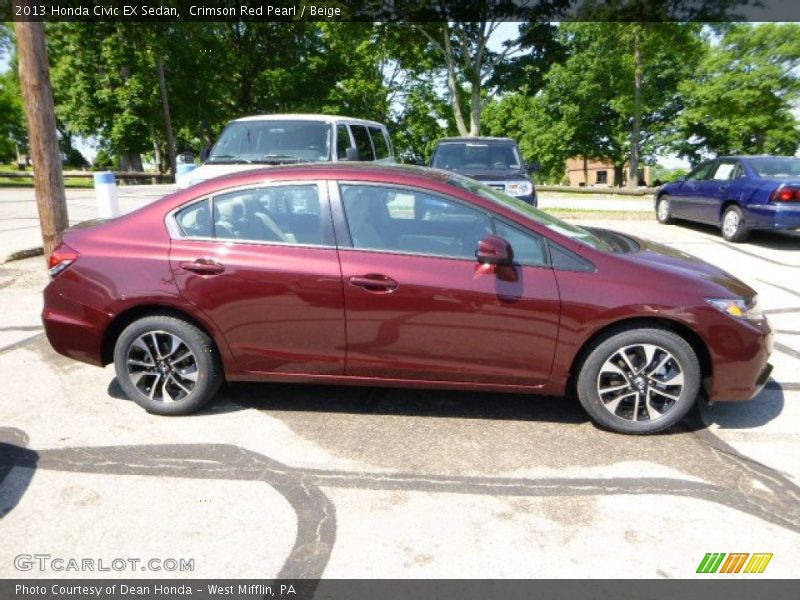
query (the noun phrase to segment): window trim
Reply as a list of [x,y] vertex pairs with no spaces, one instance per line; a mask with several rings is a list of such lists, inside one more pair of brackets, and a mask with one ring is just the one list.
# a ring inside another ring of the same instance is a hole
[[[336,235],[331,212],[331,203],[326,180],[312,180],[301,181],[295,180],[288,181],[280,180],[265,181],[226,188],[199,197],[178,206],[169,211],[165,217],[165,225],[171,240],[211,242],[230,245],[247,245],[330,249],[337,249]],[[330,221],[328,232],[323,231],[323,238],[328,237],[332,243],[320,244],[313,244],[258,240],[244,240],[237,238],[218,237],[189,236],[184,233],[177,221],[177,213],[194,205],[203,202],[208,202],[211,206],[212,223],[215,209],[213,201],[215,197],[241,191],[263,189],[276,187],[305,186],[316,185],[320,203],[320,222],[323,222],[326,213]]]

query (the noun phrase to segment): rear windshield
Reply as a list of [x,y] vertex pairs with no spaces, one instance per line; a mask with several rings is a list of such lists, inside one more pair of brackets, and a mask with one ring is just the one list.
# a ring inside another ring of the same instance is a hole
[[289,120],[271,120],[232,122],[225,128],[208,159],[208,163],[220,163],[240,161],[257,163],[288,162],[308,162],[329,161],[331,156],[331,127],[328,123],[313,121]]
[[522,168],[522,161],[515,144],[511,143],[476,142],[465,143],[443,143],[438,146],[432,160],[432,167],[450,170],[454,169],[501,170],[518,170]]
[[800,177],[800,159],[789,157],[758,157],[754,158],[749,158],[747,162],[761,177],[774,178]]
[[541,224],[549,229],[578,242],[598,250],[609,252],[614,252],[614,248],[604,240],[588,230],[566,222],[550,215],[532,206],[524,201],[506,194],[469,178],[456,175],[448,180],[449,184],[466,190],[512,210]]

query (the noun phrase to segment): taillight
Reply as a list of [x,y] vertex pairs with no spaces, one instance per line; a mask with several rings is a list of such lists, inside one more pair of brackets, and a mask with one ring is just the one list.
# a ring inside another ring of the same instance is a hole
[[50,277],[54,278],[61,273],[79,258],[79,253],[64,243],[61,243],[53,252],[49,259],[49,273]]
[[786,185],[784,184],[774,190],[770,196],[770,201],[777,202],[781,202],[800,201],[800,186],[792,185]]

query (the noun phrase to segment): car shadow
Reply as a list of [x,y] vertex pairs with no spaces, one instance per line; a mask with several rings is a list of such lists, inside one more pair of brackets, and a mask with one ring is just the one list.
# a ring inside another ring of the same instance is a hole
[[764,426],[778,417],[783,411],[785,404],[785,393],[780,383],[771,378],[766,386],[753,400],[742,402],[720,402],[710,405],[706,404],[701,407],[701,417],[704,423],[708,426],[714,425],[721,429],[752,429]]
[[[790,230],[777,230],[773,231],[765,230],[752,231],[746,242],[730,245],[734,247],[746,247],[749,245],[761,247],[769,249],[795,251],[800,243],[800,231]],[[718,226],[704,224],[676,219],[675,225],[700,233],[706,234],[718,238],[719,243],[729,244],[722,237]]]

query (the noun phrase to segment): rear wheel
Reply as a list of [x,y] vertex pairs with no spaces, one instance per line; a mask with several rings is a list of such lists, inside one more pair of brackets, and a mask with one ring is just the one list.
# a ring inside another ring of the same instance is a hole
[[208,402],[216,393],[223,379],[222,370],[216,348],[208,335],[193,325],[183,320],[167,316],[151,316],[135,321],[124,330],[117,341],[115,348],[114,359],[118,382],[127,396],[149,412],[162,415],[183,415],[196,411]]
[[658,199],[656,207],[656,214],[658,222],[662,224],[671,224],[674,220],[672,216],[669,196],[665,194]]
[[721,225],[721,231],[723,238],[727,241],[736,243],[745,241],[749,235],[749,231],[747,228],[741,209],[735,205],[731,205],[724,212]]
[[616,432],[632,434],[649,434],[668,428],[683,418],[695,403],[700,389],[701,373],[697,356],[689,344],[675,333],[659,329],[634,329],[613,335],[598,343],[588,355],[578,374],[577,387],[578,398],[586,411],[595,422]]

